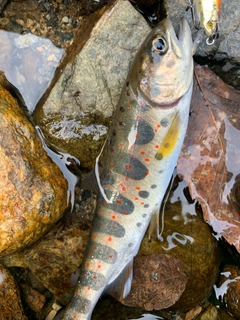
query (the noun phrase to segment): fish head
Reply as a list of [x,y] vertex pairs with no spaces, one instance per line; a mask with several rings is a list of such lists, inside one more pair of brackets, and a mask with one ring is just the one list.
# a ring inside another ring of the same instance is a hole
[[186,20],[182,19],[180,23],[180,29],[177,36],[170,20],[167,18],[163,20],[152,30],[143,43],[133,63],[129,76],[129,82],[134,92],[137,96],[141,96],[154,107],[169,106],[179,100],[189,89],[191,85],[193,77],[192,40],[191,31]]

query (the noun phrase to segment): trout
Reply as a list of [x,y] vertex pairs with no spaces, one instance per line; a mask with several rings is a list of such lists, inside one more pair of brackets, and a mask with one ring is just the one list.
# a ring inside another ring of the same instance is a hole
[[190,28],[185,20],[181,20],[179,33],[177,37],[169,19],[165,19],[152,30],[140,48],[131,67],[119,100],[108,137],[101,153],[97,159],[95,171],[100,193],[93,222],[89,241],[82,264],[76,290],[71,302],[64,314],[63,319],[91,319],[92,312],[99,298],[109,287],[118,288],[123,297],[127,296],[131,288],[133,258],[137,253],[153,213],[159,209],[170,180],[179,155],[187,127],[193,80],[192,38]]

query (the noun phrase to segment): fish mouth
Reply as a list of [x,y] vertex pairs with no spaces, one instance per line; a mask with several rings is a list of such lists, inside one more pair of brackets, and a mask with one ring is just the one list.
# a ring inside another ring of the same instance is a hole
[[193,44],[192,43],[192,37],[190,28],[186,19],[182,18],[181,19],[179,23],[178,31],[175,32],[175,31],[172,24],[170,20],[168,18],[169,22],[170,37],[171,45],[172,49],[176,55],[180,58],[184,58],[190,52],[189,47],[192,48]]

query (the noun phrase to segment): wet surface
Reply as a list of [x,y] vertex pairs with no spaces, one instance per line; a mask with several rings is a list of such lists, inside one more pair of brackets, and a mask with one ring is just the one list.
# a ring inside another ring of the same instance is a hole
[[[31,114],[45,91],[49,86],[56,70],[67,49],[70,49],[77,31],[84,23],[86,16],[98,9],[106,2],[102,1],[84,1],[80,2],[70,1],[25,1],[24,5],[19,1],[10,1],[4,12],[4,17],[0,18],[0,27],[8,32],[1,30],[0,35],[1,50],[0,55],[0,68],[16,91],[16,94]],[[232,116],[224,118],[223,124],[225,129],[224,136],[226,143],[226,168],[228,172],[228,179],[221,194],[221,201],[227,205],[231,202],[238,213],[240,200],[239,183],[240,178],[237,161],[240,152],[238,143],[239,133],[239,120]],[[53,148],[42,140],[45,149],[50,157],[58,164],[68,181],[69,200],[73,210],[73,206],[81,208],[78,212],[84,215],[87,210],[82,206],[84,195],[75,188],[81,174],[78,160],[67,153]],[[178,206],[181,206],[181,213],[177,215],[175,210],[166,209],[165,216],[173,215],[173,221],[181,221],[183,225],[191,224],[196,218],[197,213],[195,209],[198,204],[191,200],[187,186],[183,183],[172,192],[171,204],[178,202]],[[179,227],[174,227],[171,231],[167,231],[164,215],[160,229],[160,239],[164,234],[165,242],[162,246],[165,252],[170,252],[179,246],[190,248],[196,242],[194,233],[183,233]],[[239,88],[239,66],[227,62],[220,67],[218,63],[211,62],[212,68],[218,71],[227,82]],[[153,23],[165,14],[161,9],[162,3],[154,1],[140,1],[138,5],[149,21]],[[117,319],[144,319],[148,320],[167,319],[173,319],[170,313],[162,317],[148,314],[138,310],[135,313],[128,308],[120,306],[118,310],[130,310],[124,314],[120,312]],[[115,311],[115,303],[112,299],[99,301],[100,315],[101,319],[113,319],[112,315]],[[29,319],[42,319],[45,317],[38,314],[38,309],[34,310],[35,306],[41,309],[45,299],[30,289],[30,292],[29,296],[37,300],[32,308],[36,313],[29,312]],[[231,280],[227,280],[219,287],[215,286],[216,297],[220,298],[225,294],[229,283],[239,281],[239,275]],[[218,239],[223,228],[227,227],[231,224],[218,224],[212,220],[212,224]],[[204,140],[207,147],[213,140],[211,135]],[[99,316],[94,315],[93,319],[100,320]],[[206,162],[205,154],[200,161]],[[210,165],[215,166],[213,158]],[[52,39],[54,46],[48,39]],[[10,31],[19,32],[20,34],[10,32]],[[200,60],[204,63],[209,60]],[[212,101],[215,105],[218,101]],[[237,114],[239,108],[235,108]],[[76,192],[76,199],[73,198]],[[34,36],[39,34],[41,37]],[[232,76],[228,77],[231,72]]]

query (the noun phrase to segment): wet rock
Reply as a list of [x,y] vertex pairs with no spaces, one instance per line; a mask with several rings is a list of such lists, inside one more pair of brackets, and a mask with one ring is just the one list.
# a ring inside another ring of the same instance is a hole
[[30,249],[25,250],[24,257],[28,264],[28,266],[34,275],[55,297],[58,301],[65,305],[71,298],[77,281],[78,275],[76,271],[80,265],[88,241],[89,231],[90,233],[89,222],[84,218],[80,218],[74,215],[64,217],[49,233]]
[[168,254],[178,258],[183,262],[183,272],[187,275],[188,279],[185,290],[175,305],[169,308],[170,310],[187,311],[206,300],[211,292],[218,273],[219,259],[218,245],[216,239],[212,236],[212,232],[210,228],[203,220],[199,211],[196,211],[196,203],[190,199],[185,181],[181,181],[178,185],[174,187],[172,194],[167,203],[165,209],[163,230],[160,234],[161,241],[157,239],[155,229],[150,243],[147,234],[143,240],[138,255],[163,254]]
[[42,309],[46,301],[46,297],[42,294],[36,290],[34,290],[31,286],[27,285],[23,285],[21,286],[24,293],[24,299],[30,309],[36,312],[40,312]]
[[41,10],[37,0],[13,0],[8,3],[5,7],[3,12],[5,17],[10,18],[14,17],[16,19],[24,19],[31,18],[37,20],[41,19],[40,18]]
[[1,13],[8,0],[0,0],[0,11]]
[[[206,39],[202,40],[199,45],[197,51],[196,55],[205,56],[203,57],[209,56],[215,59],[222,60],[220,59],[226,58],[234,60],[236,62],[240,62],[240,28],[239,21],[240,9],[238,0],[234,0],[230,2],[226,1],[222,1],[220,18],[219,29],[219,38],[214,44],[210,46],[206,44]],[[181,17],[185,16],[193,30],[193,31],[197,31],[193,26],[190,10],[186,12],[187,1],[177,0],[165,0],[164,2],[168,15],[174,23],[174,26],[178,24]]]
[[235,320],[235,318],[234,318],[227,313],[227,312],[223,310],[219,310],[218,315],[219,316],[218,320]]
[[174,304],[181,296],[185,288],[187,281],[187,277],[183,271],[183,265],[180,260],[168,255],[159,255],[139,256],[135,258],[133,268],[134,268],[132,284],[131,290],[128,296],[124,300],[121,294],[118,290],[118,285],[114,286],[110,292],[113,297],[114,297],[124,304],[130,306],[137,306],[149,311],[154,310],[160,310],[168,307]]
[[6,90],[0,87],[0,146],[0,186],[1,190],[0,199],[0,257],[8,255],[33,243],[46,233],[62,216],[67,205],[67,184],[60,170],[51,160],[46,154],[34,128],[14,99]]
[[201,313],[202,309],[202,307],[200,306],[196,306],[196,307],[188,311],[185,316],[184,320],[191,320],[196,318],[199,313]]
[[78,158],[81,162],[81,165],[87,168],[92,168],[96,158],[106,137],[112,114],[120,94],[122,86],[127,75],[132,60],[145,37],[148,33],[150,29],[141,15],[132,7],[128,1],[118,1],[111,10],[107,11],[102,17],[92,31],[91,36],[73,62],[68,64],[59,80],[52,90],[48,98],[42,107],[36,111],[34,118],[36,122],[41,128],[44,134],[49,141],[67,151]]
[[0,310],[1,320],[27,320],[27,318],[24,313],[23,310],[21,302],[20,297],[19,291],[14,280],[14,279],[11,274],[4,266],[0,265]]
[[51,81],[59,61],[62,57],[64,52],[62,49],[57,48],[47,39],[40,38],[28,33],[28,34],[21,35],[0,30],[0,44],[2,47],[0,61],[0,70],[3,70],[8,81],[19,91],[21,99],[28,110],[32,113],[39,99]]
[[221,298],[223,301],[228,312],[237,319],[240,319],[240,298],[239,300],[240,294],[240,271],[238,267],[233,265],[226,265],[224,268],[222,274],[221,272],[220,284],[219,288],[215,288],[215,292],[217,296],[217,298]]
[[218,315],[218,311],[216,307],[210,304],[204,311],[200,316],[198,319],[201,320],[217,320],[219,319]]

